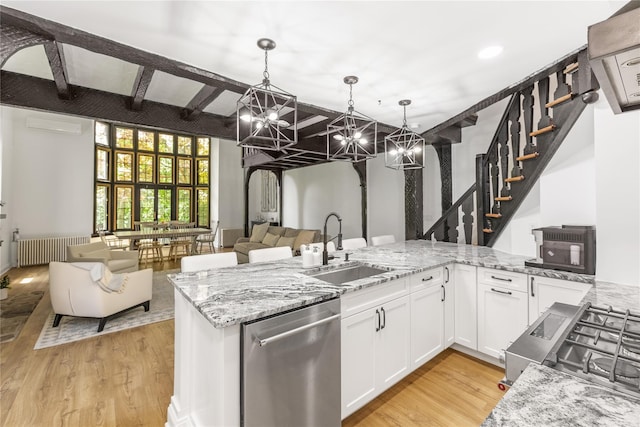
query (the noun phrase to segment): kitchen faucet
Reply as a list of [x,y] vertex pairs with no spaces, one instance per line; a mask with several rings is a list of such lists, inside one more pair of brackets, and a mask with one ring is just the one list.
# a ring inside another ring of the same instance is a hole
[[330,212],[332,213],[328,214],[325,220],[323,232],[323,265],[328,265],[328,259],[327,242],[328,244],[327,235],[327,222],[331,216],[335,216],[339,222],[339,231],[337,237],[337,250],[342,250],[342,242],[341,219],[339,215],[334,212]]

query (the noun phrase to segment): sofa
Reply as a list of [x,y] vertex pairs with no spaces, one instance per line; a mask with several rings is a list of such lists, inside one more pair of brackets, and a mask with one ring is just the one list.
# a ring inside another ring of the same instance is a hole
[[242,237],[237,240],[233,248],[237,255],[238,263],[248,263],[249,260],[248,255],[249,251],[256,249],[265,249],[265,248],[286,246],[290,247],[294,255],[299,254],[300,246],[304,244],[320,242],[322,234],[320,230],[314,230],[298,229],[286,227],[272,226],[267,222],[262,224],[254,225],[250,237]]
[[80,245],[71,245],[67,246],[67,262],[100,262],[106,265],[112,273],[121,273],[138,271],[138,251],[122,251],[110,250],[107,244],[100,241],[88,244]]

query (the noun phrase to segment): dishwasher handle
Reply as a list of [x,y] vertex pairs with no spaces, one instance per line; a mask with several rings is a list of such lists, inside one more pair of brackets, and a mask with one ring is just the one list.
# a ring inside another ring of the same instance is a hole
[[301,332],[332,321],[340,318],[341,314],[339,313],[334,315],[317,321],[309,324],[304,325],[270,337],[262,339],[258,338],[258,341],[261,347],[265,346],[268,344]]

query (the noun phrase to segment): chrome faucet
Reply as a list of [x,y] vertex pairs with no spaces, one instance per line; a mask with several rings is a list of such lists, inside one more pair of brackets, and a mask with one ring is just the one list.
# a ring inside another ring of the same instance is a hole
[[337,237],[337,250],[342,250],[342,239],[341,222],[342,220],[338,214],[334,212],[330,212],[332,213],[328,214],[325,220],[323,232],[323,265],[328,265],[328,259],[327,242],[328,244],[327,235],[327,222],[331,216],[335,216],[339,223],[339,231]]

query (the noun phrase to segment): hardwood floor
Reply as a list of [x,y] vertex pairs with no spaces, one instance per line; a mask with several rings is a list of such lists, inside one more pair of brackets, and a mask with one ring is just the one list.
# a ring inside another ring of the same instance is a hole
[[[173,390],[174,338],[174,321],[170,320],[64,345],[38,350],[32,350],[51,307],[47,290],[16,340],[0,345],[0,422],[2,426],[163,426],[167,417],[167,410]],[[503,395],[496,385],[503,375],[503,370],[452,350],[447,350],[344,421],[342,427],[367,426],[412,426],[441,425],[456,426],[479,425]],[[48,266],[38,266],[11,270],[12,292],[24,292],[39,289],[46,290],[48,285]],[[179,268],[179,262],[154,263],[154,271]],[[22,278],[33,277],[29,284],[19,284]]]

